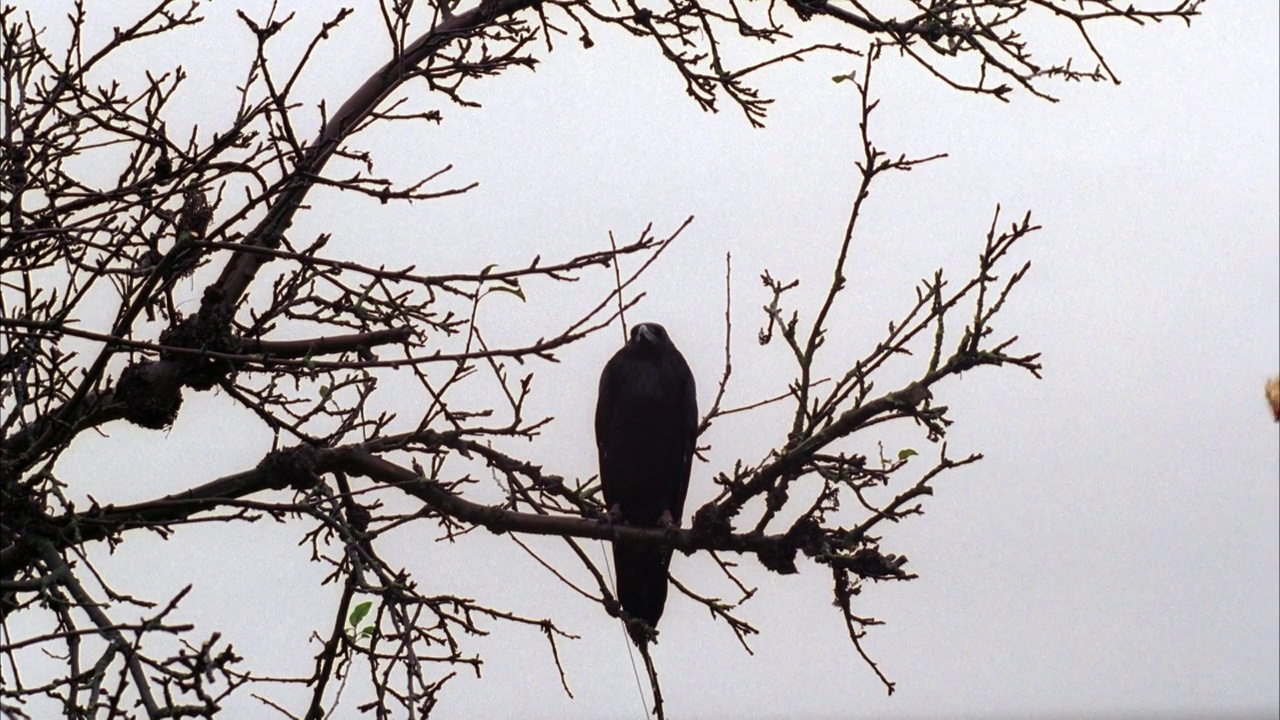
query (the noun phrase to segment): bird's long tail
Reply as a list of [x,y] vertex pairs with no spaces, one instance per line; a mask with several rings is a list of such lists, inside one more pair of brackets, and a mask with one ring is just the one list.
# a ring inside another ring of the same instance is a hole
[[[643,620],[652,628],[656,626],[663,613],[668,591],[667,573],[672,554],[668,548],[630,547],[616,543],[613,550],[615,567],[618,599],[623,609],[632,617]],[[644,644],[649,637],[642,628],[629,625],[628,630],[636,644]]]

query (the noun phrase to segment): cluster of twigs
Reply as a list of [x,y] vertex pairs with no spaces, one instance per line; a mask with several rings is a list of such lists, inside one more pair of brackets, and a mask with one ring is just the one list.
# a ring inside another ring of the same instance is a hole
[[[292,20],[238,16],[256,40],[232,119],[215,133],[173,137],[165,119],[187,76],[181,68],[147,72],[138,91],[101,77],[100,66],[157,37],[198,30],[199,7],[160,0],[98,48],[85,45],[86,8],[76,2],[66,48],[50,47],[38,21],[7,5],[3,12],[3,112],[0,265],[0,605],[0,717],[138,717],[213,717],[242,689],[281,680],[247,668],[219,632],[168,620],[188,590],[160,602],[119,591],[95,568],[87,549],[102,541],[119,548],[144,529],[168,536],[191,522],[243,523],[270,516],[304,526],[313,558],[343,590],[308,677],[311,701],[304,709],[262,700],[288,717],[329,717],[354,676],[368,689],[356,709],[382,717],[425,717],[454,671],[480,666],[464,638],[502,623],[537,627],[559,668],[557,641],[573,637],[550,619],[528,618],[449,593],[442,578],[416,578],[381,554],[379,538],[410,522],[454,538],[477,526],[507,534],[560,536],[596,586],[581,588],[556,561],[538,558],[569,587],[622,618],[608,581],[580,540],[668,544],[686,552],[708,552],[745,599],[753,594],[725,553],[751,554],[772,571],[791,574],[802,556],[831,570],[833,595],[856,646],[872,619],[856,615],[853,600],[866,580],[909,579],[904,557],[881,551],[877,526],[914,515],[940,472],[978,460],[940,455],[926,471],[908,457],[872,459],[840,450],[842,439],[895,419],[919,424],[936,441],[950,422],[933,396],[941,381],[980,366],[1012,365],[1037,373],[1036,354],[1014,355],[990,323],[1028,267],[996,274],[1014,245],[1036,229],[1027,217],[1006,226],[994,217],[973,276],[954,287],[939,273],[921,283],[909,310],[837,378],[819,379],[815,363],[834,319],[857,223],[873,179],[932,159],[890,158],[872,144],[866,127],[874,109],[867,84],[873,58],[886,47],[908,54],[954,88],[1005,98],[1014,86],[1044,97],[1046,78],[1112,79],[1087,30],[1098,19],[1190,19],[1198,2],[1155,11],[1119,7],[1103,0],[1059,4],[1048,0],[903,0],[894,18],[877,15],[858,0],[745,4],[670,0],[666,3],[490,0],[465,10],[448,1],[382,3],[382,18],[395,55],[330,113],[307,141],[293,92],[299,77],[352,12],[342,9],[314,32],[295,66],[283,68],[268,61]],[[721,407],[731,376],[728,306],[724,372],[702,429],[773,402],[795,404],[782,444],[714,475],[720,495],[697,510],[687,530],[648,530],[602,523],[597,483],[558,476],[521,456],[547,419],[526,416],[534,369],[571,344],[613,325],[639,298],[628,288],[688,226],[567,259],[439,275],[325,254],[331,237],[299,238],[290,229],[317,185],[395,202],[428,200],[470,189],[444,184],[446,167],[406,184],[379,177],[351,137],[391,121],[440,121],[440,110],[406,111],[402,88],[466,106],[468,83],[525,65],[569,27],[584,46],[610,25],[654,43],[704,109],[726,97],[759,125],[769,104],[747,77],[772,64],[872,40],[857,86],[862,96],[860,180],[824,302],[805,322],[786,294],[796,283],[762,277],[770,292],[760,342],[778,342],[794,357],[797,372],[785,395],[735,408]],[[254,467],[133,505],[100,505],[60,476],[59,461],[87,433],[125,423],[156,430],[172,427],[188,392],[219,391],[256,419],[276,448]],[[558,284],[596,277],[601,299],[568,323],[510,347],[491,344],[476,309],[495,292],[546,303]],[[1016,28],[1036,13],[1077,30],[1098,69],[1034,61]],[[930,351],[915,380],[885,392],[872,381],[880,367],[924,347]],[[735,615],[735,605],[673,581],[743,640],[757,629]],[[497,476],[507,500],[490,505],[467,495],[474,471]],[[797,46],[786,21],[827,20],[831,40]],[[428,401],[411,415],[386,387],[405,377]],[[773,53],[737,68],[723,58],[758,40]],[[840,503],[864,508],[856,525],[836,524]],[[622,256],[639,269],[613,279]],[[878,504],[871,495],[887,487],[896,494]],[[944,323],[971,312],[955,333]]]

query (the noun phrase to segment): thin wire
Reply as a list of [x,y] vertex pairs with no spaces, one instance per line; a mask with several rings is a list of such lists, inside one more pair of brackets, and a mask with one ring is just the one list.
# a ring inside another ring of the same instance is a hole
[[[631,640],[627,632],[625,623],[623,623],[624,641],[627,648],[640,700],[642,704],[642,711],[646,719],[651,718],[635,660],[635,655]],[[596,539],[605,559],[606,573],[610,582],[616,590],[617,586],[613,573],[612,562],[610,555],[605,549],[603,540]]]
[[[611,247],[613,251],[612,264],[615,274],[615,285],[617,293],[620,319],[624,346],[629,338],[622,294],[622,287],[620,273],[620,261],[614,234],[610,230],[609,235]],[[628,650],[628,654],[642,707],[643,717],[649,719],[650,715],[635,659],[635,652],[625,623],[623,623],[624,643]],[[617,583],[614,577],[611,554],[605,550],[603,540],[596,539],[605,560],[606,574],[616,593]]]
[[622,337],[624,346],[629,338],[622,292],[622,287],[620,275],[620,261],[617,252],[617,247],[615,238],[611,230],[609,236],[612,251],[613,251],[612,263],[615,274],[615,285],[617,294],[619,313],[623,338]]

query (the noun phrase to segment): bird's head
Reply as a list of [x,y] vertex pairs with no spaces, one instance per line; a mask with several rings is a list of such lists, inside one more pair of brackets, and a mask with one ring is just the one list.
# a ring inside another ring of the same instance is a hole
[[632,328],[628,345],[635,350],[653,350],[664,347],[669,346],[671,342],[664,327],[658,323],[647,322],[638,324]]

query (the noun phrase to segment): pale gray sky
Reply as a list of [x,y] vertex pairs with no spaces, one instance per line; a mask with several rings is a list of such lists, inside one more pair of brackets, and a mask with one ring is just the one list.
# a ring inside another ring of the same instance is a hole
[[[1017,94],[1010,105],[951,92],[909,62],[890,57],[878,65],[873,139],[892,154],[948,152],[949,158],[881,182],[867,206],[832,347],[861,353],[913,298],[911,283],[942,265],[958,280],[970,272],[997,202],[1011,220],[1028,210],[1045,229],[1018,251],[1034,265],[996,327],[1045,355],[1043,381],[1013,370],[973,372],[944,390],[956,423],[948,438],[952,457],[982,451],[986,460],[940,479],[925,516],[884,530],[884,549],[908,555],[915,582],[868,586],[860,610],[885,621],[864,644],[898,689],[891,698],[851,648],[820,568],[782,579],[747,561],[745,576],[762,588],[740,613],[761,630],[748,657],[727,629],[673,591],[655,651],[669,713],[676,718],[1027,717],[1228,714],[1276,717],[1280,708],[1280,446],[1261,394],[1264,379],[1280,370],[1280,126],[1276,3],[1209,2],[1191,29],[1174,22],[1142,29],[1116,21],[1096,38],[1124,84],[1056,86],[1058,105]],[[855,93],[829,79],[861,62],[837,57],[776,68],[758,81],[776,101],[766,130],[752,130],[734,108],[705,115],[683,93],[683,82],[641,41],[605,32],[589,52],[566,40],[532,74],[521,69],[471,88],[481,110],[447,109],[445,123],[360,138],[383,172],[404,179],[452,163],[455,183],[481,182],[466,196],[396,209],[326,193],[298,223],[296,236],[333,231],[331,250],[373,264],[456,270],[566,256],[635,237],[649,221],[664,235],[690,214],[697,220],[647,277],[648,300],[632,318],[662,321],[693,366],[707,406],[721,368],[724,253],[734,252],[735,376],[730,405],[779,393],[791,376],[782,347],[755,345],[765,295],[757,275],[804,276],[802,311],[811,311],[844,226],[854,181]],[[582,639],[559,646],[574,700],[564,696],[540,634],[501,627],[470,647],[485,656],[483,680],[461,674],[443,695],[440,717],[643,717],[623,631],[598,608],[565,589],[506,539],[480,533],[449,547],[409,530],[383,549],[417,573],[420,584],[533,616],[551,616]],[[141,536],[101,563],[122,591],[153,596],[196,582],[180,617],[226,635],[255,668],[281,673],[309,671],[311,628],[326,626],[334,595],[297,543],[304,528],[263,522],[226,537],[221,527],[186,526],[168,543]],[[189,393],[182,416],[168,434],[111,427],[111,440],[86,436],[60,466],[62,479],[104,503],[145,499],[254,465],[269,442],[222,397]],[[589,423],[598,371],[618,340],[614,333],[574,347],[556,366],[538,366],[533,411],[558,418],[525,455],[556,473],[581,478],[596,473]],[[203,127],[216,128],[251,46],[229,3],[218,3],[207,26],[137,62],[183,63],[193,79],[179,106]],[[332,106],[388,56],[374,19],[344,27],[302,89]],[[569,292],[534,285],[528,306],[506,297],[483,307],[508,340],[541,334],[608,288],[604,277]],[[754,459],[785,434],[783,426],[725,420],[711,432],[711,463],[695,467],[690,508],[713,495],[709,477],[741,457]],[[705,560],[677,555],[672,572],[704,593],[731,592]],[[876,439],[935,452],[920,438],[894,431],[853,439],[847,449],[874,452]],[[223,427],[232,450],[203,448],[201,427]],[[235,716],[266,717],[266,708],[246,695]],[[321,14],[313,7],[299,15],[296,42]],[[298,708],[304,694],[284,687],[271,697]],[[140,2],[111,8],[123,17]]]

